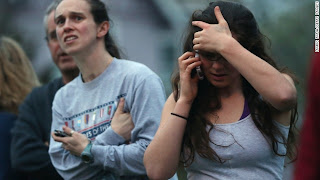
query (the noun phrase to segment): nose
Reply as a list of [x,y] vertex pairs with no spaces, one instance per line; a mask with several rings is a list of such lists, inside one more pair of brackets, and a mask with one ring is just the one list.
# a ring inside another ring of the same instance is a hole
[[224,67],[223,63],[220,61],[212,61],[212,68],[219,70],[217,69],[223,69]]
[[63,31],[65,32],[69,32],[73,30],[72,24],[70,20],[68,19],[66,19],[63,27]]

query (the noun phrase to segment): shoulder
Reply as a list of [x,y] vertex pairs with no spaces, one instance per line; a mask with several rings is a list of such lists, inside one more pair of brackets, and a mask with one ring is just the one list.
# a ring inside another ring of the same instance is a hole
[[122,59],[116,60],[116,65],[117,67],[122,69],[122,71],[124,71],[129,75],[151,75],[155,74],[152,70],[145,65],[141,63],[128,60]]
[[31,93],[31,94],[48,93],[50,91],[57,91],[59,89],[63,86],[62,78],[57,78],[53,80],[46,84],[39,87],[34,88]]
[[70,82],[63,86],[64,87],[59,88],[55,94],[54,98],[54,102],[58,100],[59,99],[63,99],[70,96],[74,94],[72,91],[73,90],[76,88],[77,88],[77,80],[81,77],[79,76],[77,77]]
[[25,100],[25,101],[30,102],[28,101],[43,100],[49,97],[53,98],[55,94],[63,85],[62,78],[57,78],[44,85],[37,87],[33,88],[32,90],[27,96]]
[[53,102],[53,106],[57,108],[57,104],[59,105],[64,104],[63,101],[70,98],[71,97],[75,96],[75,89],[79,89],[79,85],[78,87],[77,83],[79,80],[80,76],[79,76],[75,78],[70,82],[59,89],[57,91],[54,96]]
[[145,65],[138,62],[137,62],[126,60],[120,59],[122,60],[115,60],[116,64],[115,69],[112,70],[117,72],[114,73],[119,75],[127,80],[127,82],[133,83],[136,87],[143,83],[154,84],[162,84],[162,81],[158,75]]

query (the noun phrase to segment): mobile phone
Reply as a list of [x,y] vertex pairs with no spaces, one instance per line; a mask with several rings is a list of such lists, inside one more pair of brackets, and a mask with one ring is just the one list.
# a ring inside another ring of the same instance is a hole
[[56,129],[55,131],[54,129],[54,134],[59,137],[64,137],[71,136],[66,133],[62,131]]
[[[197,65],[196,70],[197,74],[200,80],[203,80],[204,78],[203,73],[199,65],[198,67]],[[195,57],[199,57],[199,54],[197,52],[196,50]]]

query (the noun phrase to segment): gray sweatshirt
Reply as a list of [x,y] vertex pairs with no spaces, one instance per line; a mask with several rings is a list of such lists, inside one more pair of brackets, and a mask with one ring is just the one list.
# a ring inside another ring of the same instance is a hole
[[[61,143],[55,141],[51,138],[49,152],[53,165],[64,179],[94,179],[103,176],[112,176],[118,180],[120,175],[124,179],[138,179],[131,176],[146,177],[146,173],[143,163],[143,158],[144,152],[152,139],[159,125],[161,114],[165,99],[164,87],[159,77],[146,66],[139,63],[114,58],[112,62],[104,72],[92,81],[85,83],[82,82],[81,75],[59,90],[55,96],[52,109],[53,115],[51,130],[60,129],[65,125],[85,135],[94,142],[91,151],[94,157],[94,163],[90,164],[83,163],[80,158],[71,154],[62,148]],[[126,143],[124,139],[113,131],[110,125],[112,118],[117,106],[117,102],[121,97],[125,97],[125,110],[131,114],[135,126],[131,133],[131,140],[130,144]]]

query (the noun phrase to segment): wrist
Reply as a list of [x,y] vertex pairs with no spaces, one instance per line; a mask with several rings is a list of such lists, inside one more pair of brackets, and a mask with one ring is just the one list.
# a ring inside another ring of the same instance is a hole
[[191,107],[193,103],[194,99],[188,99],[181,97],[180,96],[177,102],[177,104],[181,104],[186,106],[190,106]]
[[89,145],[87,144],[91,143],[91,142],[88,138],[87,141],[84,141],[86,142],[82,144],[82,148],[84,152],[84,149]]
[[223,56],[223,54],[227,53],[231,50],[232,50],[236,42],[237,43],[238,43],[236,39],[235,39],[231,36],[227,36],[224,40],[220,48],[216,50],[218,51],[217,52]]
[[125,127],[117,126],[112,126],[111,124],[111,128],[115,134],[125,140],[127,140],[127,138],[125,134],[123,133],[128,131],[125,129],[123,128]]
[[185,117],[175,113],[171,113],[171,115],[181,118],[187,121],[188,121],[188,117]]
[[173,111],[173,113],[179,114],[181,116],[188,118],[190,109],[191,109],[192,104],[193,100],[192,102],[181,100],[179,99],[177,102]]
[[117,127],[111,122],[111,126],[110,124],[112,130],[117,134],[119,135]]
[[89,163],[93,163],[94,161],[94,159],[92,153],[91,154],[92,144],[90,140],[87,145],[84,149],[80,156],[83,162],[89,164]]

